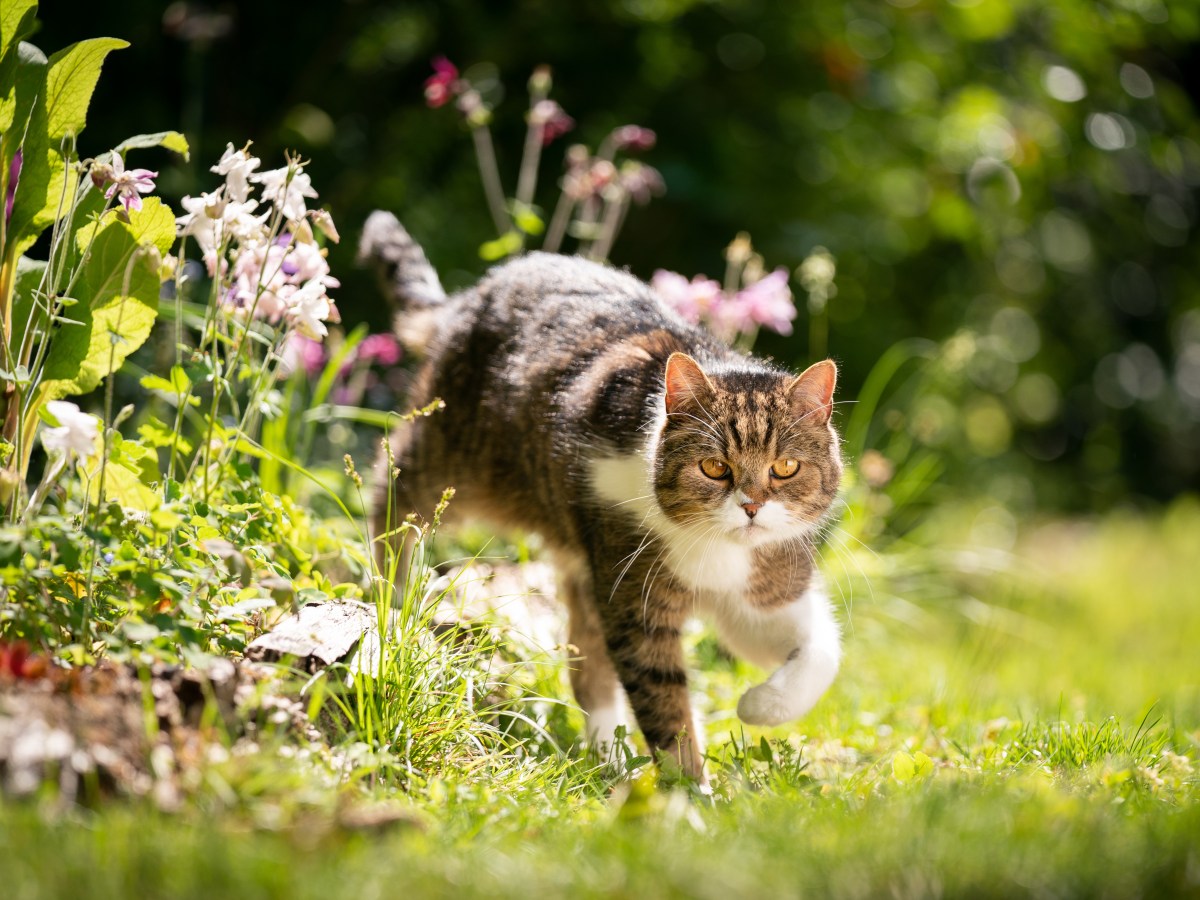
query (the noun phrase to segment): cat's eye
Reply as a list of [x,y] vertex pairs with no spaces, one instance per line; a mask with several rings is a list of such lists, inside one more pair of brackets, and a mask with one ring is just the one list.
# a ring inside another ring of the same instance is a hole
[[777,478],[789,478],[795,475],[800,466],[799,460],[789,458],[777,460],[771,467],[771,475]]
[[699,467],[705,476],[714,479],[721,479],[725,478],[729,475],[730,471],[728,464],[721,460],[716,458],[706,458],[700,461]]

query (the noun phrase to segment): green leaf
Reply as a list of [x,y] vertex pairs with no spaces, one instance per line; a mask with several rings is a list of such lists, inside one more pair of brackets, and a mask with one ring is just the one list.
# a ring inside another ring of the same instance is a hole
[[12,126],[16,110],[16,76],[19,52],[19,40],[32,30],[36,12],[36,0],[4,0],[0,5],[0,133],[7,133]]
[[176,391],[173,384],[160,376],[152,375],[148,375],[141,378],[139,382],[140,386],[148,390],[156,390],[165,392],[175,396]]
[[75,233],[76,250],[82,254],[97,231],[117,222],[127,229],[138,244],[154,244],[162,254],[169,252],[175,241],[176,233],[174,212],[157,197],[144,197],[141,210],[129,210],[127,223],[120,218],[124,210],[110,209],[98,222],[94,221],[81,226]]
[[893,756],[892,763],[892,774],[896,781],[903,784],[912,781],[916,773],[916,765],[913,757],[903,751],[899,751]]
[[120,434],[111,433],[109,453],[104,472],[104,497],[100,497],[100,473],[103,436],[96,436],[97,453],[88,459],[85,468],[90,499],[94,504],[104,500],[115,501],[124,508],[150,512],[160,505],[162,497],[148,485],[159,480],[156,452],[136,442],[121,440]]
[[529,235],[540,235],[544,230],[544,221],[530,208],[516,203],[513,210],[514,221],[519,229]]
[[113,149],[123,156],[129,149],[143,149],[157,147],[162,147],[181,155],[185,161],[190,160],[190,149],[187,139],[181,133],[174,131],[166,131],[157,133],[138,135],[127,139]]
[[139,255],[139,246],[129,228],[115,220],[103,228],[97,236],[81,277],[84,286],[78,293],[89,300],[86,305],[81,303],[74,311],[84,324],[62,328],[55,336],[48,352],[37,399],[42,402],[92,390],[108,375],[120,367],[126,357],[140,346],[148,337],[157,313],[160,282],[153,259]]
[[47,137],[44,99],[47,65],[46,57],[33,45],[22,42],[18,47],[15,93],[15,116],[11,127],[3,136],[3,169],[0,173],[0,182],[7,188],[9,166],[18,149],[23,150],[23,161],[8,227],[5,254],[19,254],[31,245],[45,225],[37,225],[44,218],[55,162],[61,167],[61,159],[56,149],[50,147]]
[[39,288],[47,265],[45,261],[35,260],[22,256],[17,259],[17,270],[13,302],[12,327],[12,347],[20,347],[29,326],[44,331],[47,317],[44,302],[38,302],[35,298],[35,294]]
[[87,110],[105,58],[111,51],[128,47],[128,41],[112,38],[97,38],[81,41],[52,55],[46,83],[46,102],[48,133],[51,140],[56,142],[67,134],[77,135],[85,127]]
[[5,54],[14,43],[32,30],[32,22],[37,6],[36,0],[3,0],[0,4],[0,54]]
[[935,767],[932,759],[920,750],[911,755],[900,750],[892,758],[892,774],[897,782],[904,784],[930,777],[934,772]]
[[520,251],[522,242],[519,232],[511,231],[496,239],[482,244],[479,249],[479,254],[482,259],[489,261],[497,260]]

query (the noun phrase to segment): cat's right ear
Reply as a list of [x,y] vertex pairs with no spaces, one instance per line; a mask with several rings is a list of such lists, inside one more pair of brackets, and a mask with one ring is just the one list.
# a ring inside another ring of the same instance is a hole
[[686,404],[691,403],[701,404],[715,393],[713,385],[696,361],[686,354],[676,351],[667,360],[665,368],[665,407],[668,414],[681,411]]

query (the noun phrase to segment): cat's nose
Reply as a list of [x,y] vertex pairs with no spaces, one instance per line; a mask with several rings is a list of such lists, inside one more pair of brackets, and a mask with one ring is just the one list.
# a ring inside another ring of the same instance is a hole
[[749,501],[741,504],[747,516],[751,519],[753,519],[763,504],[756,502]]

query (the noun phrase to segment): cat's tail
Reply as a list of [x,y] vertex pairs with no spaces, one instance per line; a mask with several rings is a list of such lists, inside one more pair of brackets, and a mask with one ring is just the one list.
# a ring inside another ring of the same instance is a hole
[[360,241],[358,257],[360,264],[373,266],[379,276],[382,290],[391,302],[402,312],[437,306],[446,299],[446,294],[435,271],[421,247],[409,234],[392,213],[377,209],[366,220]]

